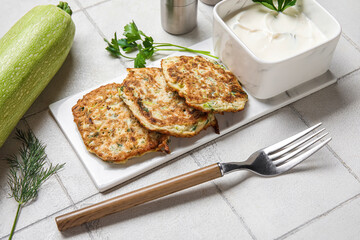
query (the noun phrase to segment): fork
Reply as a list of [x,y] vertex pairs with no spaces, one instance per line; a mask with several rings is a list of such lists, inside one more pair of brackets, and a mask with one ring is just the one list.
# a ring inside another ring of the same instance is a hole
[[322,140],[328,133],[320,134],[326,129],[322,129],[312,134],[309,133],[322,124],[320,123],[313,126],[293,136],[275,144],[257,151],[252,154],[246,161],[242,162],[216,163],[182,175],[151,185],[98,203],[57,217],[55,219],[59,230],[61,231],[98,219],[107,215],[127,209],[159,198],[170,194],[223,176],[229,173],[240,170],[247,170],[263,177],[270,177],[278,175],[288,171],[306,159],[328,143],[331,139]]

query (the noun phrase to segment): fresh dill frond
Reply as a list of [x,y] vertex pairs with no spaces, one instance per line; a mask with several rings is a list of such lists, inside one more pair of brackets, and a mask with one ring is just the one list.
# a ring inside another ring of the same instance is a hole
[[31,130],[25,132],[16,128],[16,139],[23,143],[19,149],[19,156],[14,154],[6,158],[7,161],[10,167],[10,171],[8,175],[8,184],[11,190],[9,196],[14,198],[18,203],[18,208],[13,225],[9,238],[11,240],[15,229],[21,207],[37,197],[38,191],[40,187],[48,178],[54,174],[64,166],[64,164],[57,164],[54,166],[50,163],[48,167],[46,167],[46,160],[45,145],[38,140]]

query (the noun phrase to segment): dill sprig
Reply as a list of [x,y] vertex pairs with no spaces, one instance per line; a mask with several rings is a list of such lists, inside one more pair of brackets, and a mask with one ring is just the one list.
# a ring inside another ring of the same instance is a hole
[[49,167],[45,168],[46,160],[45,145],[38,140],[31,130],[25,132],[16,128],[16,139],[23,143],[19,149],[19,157],[14,154],[6,158],[7,161],[10,167],[10,171],[8,175],[8,181],[11,191],[9,196],[14,198],[18,203],[18,208],[9,238],[12,239],[17,221],[19,216],[20,209],[26,204],[37,197],[38,191],[40,187],[48,178],[54,174],[64,166],[64,164],[57,164],[54,166],[50,163]]

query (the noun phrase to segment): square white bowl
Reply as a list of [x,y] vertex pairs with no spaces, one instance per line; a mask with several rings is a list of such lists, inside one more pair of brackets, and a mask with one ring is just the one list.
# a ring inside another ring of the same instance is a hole
[[256,56],[235,34],[227,25],[224,20],[230,15],[235,12],[254,3],[250,0],[227,0],[219,3],[214,7],[213,34],[213,40],[214,52],[220,59],[237,77],[248,93],[257,98],[261,99],[265,99],[273,97],[277,95],[325,73],[329,68],[333,54],[341,34],[341,29],[340,25],[333,16],[328,13],[323,7],[314,0],[300,0],[303,5],[303,12],[320,30],[326,37],[326,41],[300,53],[279,61],[265,61]]

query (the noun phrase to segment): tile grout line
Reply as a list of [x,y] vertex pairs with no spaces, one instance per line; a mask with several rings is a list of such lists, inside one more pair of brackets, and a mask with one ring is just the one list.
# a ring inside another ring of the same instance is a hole
[[205,16],[206,19],[210,22],[212,22],[213,21],[212,16],[211,16],[213,12],[213,8],[212,7],[211,15],[208,15],[207,12],[200,9],[198,5],[198,11],[204,16]]
[[[75,204],[68,191],[60,178],[56,172],[55,176],[62,189],[70,201],[71,202],[71,206],[74,206],[75,208]],[[49,158],[47,158],[49,161],[50,162]]]
[[[42,221],[47,219],[48,218],[52,217],[60,212],[72,207],[75,207],[76,210],[78,208],[74,205],[70,205],[68,206],[63,208],[46,216],[43,218],[39,219],[34,222],[16,230],[15,233],[26,229]],[[96,193],[81,200],[74,204],[76,204],[80,203],[98,194],[100,193]],[[4,236],[0,239],[6,238],[11,234],[8,234]],[[92,238],[93,240],[93,236],[90,234]]]
[[338,78],[337,77],[337,81],[339,81],[356,72],[360,70],[360,67],[357,68],[345,74]]
[[[87,9],[109,2],[111,0],[106,0],[95,4],[84,8],[81,4],[79,0],[75,0],[76,3],[80,6],[81,12],[83,12],[86,17],[90,23],[90,24],[94,26],[98,34],[104,39],[106,38],[105,34],[102,32],[100,28],[96,23],[91,17],[87,11]],[[125,69],[127,68],[125,63],[122,58],[118,58],[118,61],[120,61],[120,63]]]
[[28,114],[27,116],[26,114],[20,119],[25,120],[27,118],[32,117],[36,115],[44,112],[48,110],[48,107],[45,108],[40,110],[36,112]]
[[[234,214],[238,219],[242,225],[245,229],[252,239],[256,240],[256,237],[246,223],[243,217],[238,213],[234,207],[226,197],[223,193],[219,186],[213,181],[210,182],[215,186],[215,187],[218,193]],[[195,156],[194,157],[193,153],[189,153],[190,156],[194,161],[198,167],[202,167]],[[209,146],[215,144],[216,146],[216,143],[214,142],[208,145],[203,145],[205,146]]]
[[[16,230],[15,233],[19,231],[21,231],[30,227],[42,221],[47,219],[48,218],[52,217],[60,212],[65,210],[71,207],[75,207],[73,208],[77,209],[76,204],[78,204],[87,200],[99,194],[100,193],[95,193],[75,203],[73,204],[75,205],[70,205],[55,212],[40,219],[39,219],[32,223]],[[91,232],[88,232],[92,239],[94,239],[93,238],[92,234],[89,233]],[[8,237],[9,235],[10,234],[3,236],[4,237]],[[87,229],[88,230],[87,226],[85,226]]]
[[325,217],[338,209],[346,205],[359,198],[360,197],[360,193],[359,193],[354,196],[342,202],[334,207],[315,217],[309,220],[295,228],[282,235],[277,238],[274,239],[278,240],[282,240],[293,235],[303,229],[322,218]]
[[333,156],[342,164],[353,177],[360,183],[360,179],[354,172],[351,168],[351,167],[347,165],[337,153],[327,144],[327,146],[326,146],[328,149],[330,153],[332,153]]
[[[44,218],[39,219],[34,222],[31,223],[21,228],[15,230],[14,234],[15,236],[15,233],[19,232],[28,228],[42,221],[47,219],[48,218],[53,217],[51,216],[55,215],[64,210],[71,207],[71,205],[68,206],[53,213],[44,217]],[[11,234],[8,234],[2,237],[3,238],[9,237],[9,235]]]
[[[100,28],[92,18],[87,11],[88,8],[83,8],[81,4],[79,2],[79,4],[81,7],[81,9],[84,14],[88,20],[95,28],[99,35],[104,39],[106,38],[105,34],[102,32]],[[125,63],[122,58],[118,58],[118,59],[123,67],[126,69],[127,68]],[[103,1],[105,2],[101,2],[101,3],[105,3],[110,1]],[[77,0],[76,0],[74,1],[79,1]],[[101,5],[99,4],[98,4],[96,5]],[[95,6],[94,4],[93,6]]]
[[358,45],[348,36],[347,36],[343,31],[341,35],[342,35],[353,47],[360,52],[360,49]]
[[95,28],[99,35],[103,38],[105,38],[105,37],[104,33],[103,33],[95,22],[90,16],[86,10],[88,8],[83,8],[81,4],[78,0],[74,0],[79,3],[77,4],[80,6],[81,10],[90,22]]
[[[84,223],[86,224],[83,224],[87,231],[87,232],[89,235],[91,239],[95,239],[94,235],[93,235],[92,231],[89,226],[89,223]],[[91,195],[81,200],[74,204],[74,208],[77,209],[78,209],[76,205],[77,204],[78,204],[87,200],[88,199],[93,198],[91,197],[95,196],[99,194],[99,192],[96,193]]]
[[213,181],[212,182],[215,186],[218,192],[227,205],[229,206],[231,210],[236,216],[240,221],[248,233],[251,237],[251,238],[255,240],[257,239],[251,230],[245,222],[244,218],[238,213],[234,207],[226,197],[221,190],[217,184]]
[[[326,147],[331,154],[333,156],[337,159],[348,172],[350,174],[360,183],[360,179],[359,178],[354,172],[336,152],[331,148],[329,144],[326,144]],[[290,107],[292,110],[300,119],[307,127],[310,127],[310,124],[304,118],[298,110],[291,104]]]
[[[95,7],[104,3],[111,1],[112,0],[104,0],[99,2],[98,2],[92,5],[86,6],[88,7],[83,7],[81,6],[82,11],[83,10]],[[78,0],[74,0],[76,1]]]

